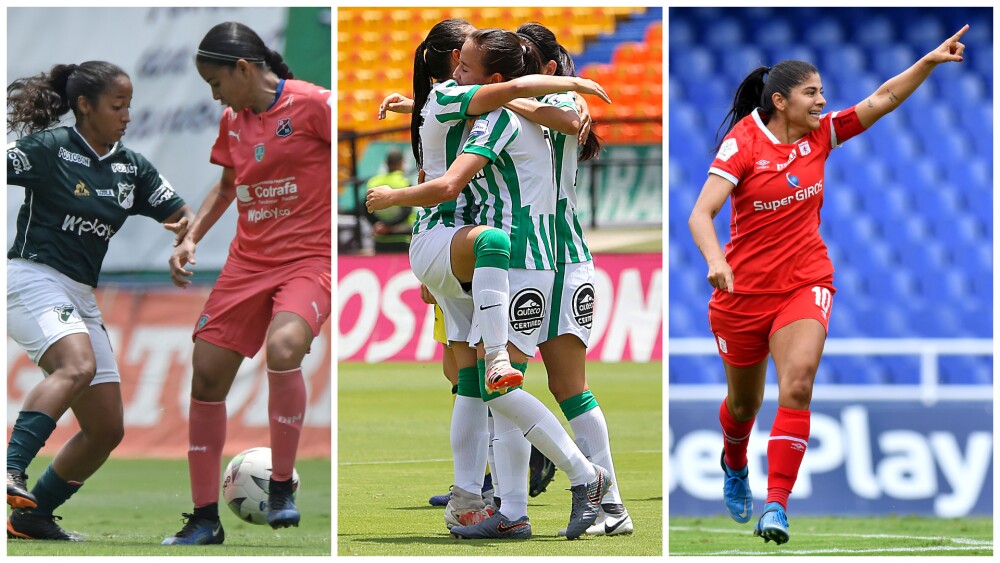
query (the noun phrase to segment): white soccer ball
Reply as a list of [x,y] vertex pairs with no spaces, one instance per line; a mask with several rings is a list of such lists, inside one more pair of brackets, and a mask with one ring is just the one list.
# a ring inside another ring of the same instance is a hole
[[[243,452],[234,457],[225,470],[222,484],[223,496],[227,505],[241,520],[254,524],[266,524],[268,505],[269,482],[272,470],[270,448],[258,447]],[[297,494],[300,478],[293,468],[293,499]]]

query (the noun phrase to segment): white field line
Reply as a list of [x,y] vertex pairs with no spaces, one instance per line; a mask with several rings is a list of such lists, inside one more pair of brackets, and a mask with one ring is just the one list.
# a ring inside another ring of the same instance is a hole
[[[810,550],[787,550],[783,548],[777,548],[781,555],[813,555],[836,554],[853,554],[857,555],[887,553],[941,552],[980,550],[983,546],[932,546],[928,547],[907,547],[889,548],[851,549],[837,548]],[[678,552],[671,550],[669,555],[676,556],[696,555],[701,556],[731,556],[735,555],[756,556],[774,556],[779,554],[775,552],[733,550],[713,552]]]
[[[337,466],[356,466],[379,465],[396,465],[409,464],[436,463],[451,462],[453,458],[441,458],[437,459],[407,460],[360,461],[339,461]],[[661,455],[663,450],[639,450],[633,451],[614,452],[618,455],[633,454],[652,454]]]

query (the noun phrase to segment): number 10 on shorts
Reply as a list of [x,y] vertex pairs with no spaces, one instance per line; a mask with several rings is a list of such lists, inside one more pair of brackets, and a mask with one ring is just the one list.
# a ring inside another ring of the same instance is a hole
[[815,303],[822,311],[824,318],[827,318],[832,302],[832,294],[829,289],[821,286],[815,286],[811,289],[815,296]]

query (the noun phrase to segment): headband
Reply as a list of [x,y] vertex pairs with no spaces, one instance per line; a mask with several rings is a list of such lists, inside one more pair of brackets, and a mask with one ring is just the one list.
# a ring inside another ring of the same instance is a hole
[[240,56],[214,52],[197,49],[197,56],[212,59],[220,60],[230,62],[235,62],[239,60],[245,60],[252,63],[266,63],[265,59],[260,57],[254,57]]

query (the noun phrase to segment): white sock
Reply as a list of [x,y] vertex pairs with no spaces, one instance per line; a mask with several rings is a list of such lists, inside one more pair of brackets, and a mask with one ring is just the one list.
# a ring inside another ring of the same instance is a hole
[[588,483],[596,479],[596,471],[569,436],[556,418],[539,400],[522,389],[516,389],[488,402],[496,417],[497,412],[513,421],[532,445],[552,461],[557,467],[565,473],[573,486]]
[[472,293],[475,309],[476,322],[480,328],[482,334],[483,344],[488,355],[505,348],[508,340],[507,329],[509,322],[509,288],[508,271],[499,268],[487,267],[478,267],[474,269],[472,284]]
[[502,478],[503,487],[494,491],[502,500],[500,511],[508,520],[516,520],[527,515],[528,495],[528,476],[531,445],[525,438],[518,427],[508,418],[498,413],[494,413],[494,421],[496,429],[496,439],[494,443],[496,467]]
[[569,421],[575,437],[575,442],[586,457],[593,463],[606,469],[613,484],[601,502],[608,504],[621,504],[621,497],[619,493],[613,463],[607,427],[606,420],[600,407],[596,407],[580,415]]
[[495,453],[495,421],[493,416],[489,416],[488,419],[489,443],[488,456],[488,462],[490,469],[492,482],[494,490],[494,496],[500,496],[496,493],[499,491],[498,485],[499,481],[496,468]]
[[480,494],[483,484],[489,444],[489,435],[487,425],[487,406],[481,399],[457,395],[455,399],[450,434],[453,457],[455,486],[473,494]]

